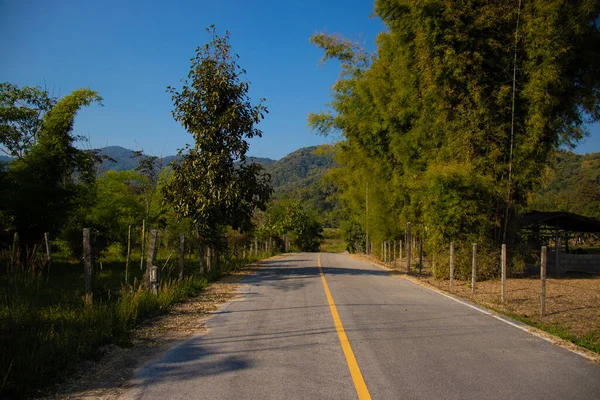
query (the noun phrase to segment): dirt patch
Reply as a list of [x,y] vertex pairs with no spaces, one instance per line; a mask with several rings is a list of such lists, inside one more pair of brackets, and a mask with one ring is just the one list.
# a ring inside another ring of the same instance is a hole
[[[255,264],[251,264],[211,284],[197,296],[189,299],[173,307],[170,313],[145,322],[132,332],[131,346],[126,348],[114,345],[106,346],[100,350],[101,354],[99,360],[83,362],[79,367],[80,372],[55,387],[53,395],[41,398],[46,400],[55,399],[117,399],[129,388],[135,369],[143,363],[167,350],[177,342],[203,332],[205,320],[224,303],[236,297],[239,284],[245,276],[252,274],[261,267],[261,262]],[[282,257],[278,256],[268,260]]]
[[[515,315],[526,318],[536,324],[542,324],[551,330],[555,327],[572,335],[576,339],[585,338],[593,346],[600,346],[600,277],[595,275],[573,274],[558,278],[546,278],[546,305],[544,318],[540,316],[540,293],[541,283],[539,277],[521,278],[507,278],[507,299],[504,305],[501,298],[501,283],[500,279],[477,282],[475,293],[471,293],[471,282],[455,280],[451,287],[448,280],[437,280],[431,276],[429,263],[426,261],[419,276],[418,261],[412,264],[411,275],[407,275],[407,268],[405,260],[400,260],[396,263],[383,264],[375,258],[362,255],[352,255],[354,258],[383,266],[395,275],[401,275],[425,285],[471,301],[507,315]],[[599,358],[598,354],[592,353],[593,358]],[[556,337],[557,343],[562,341]],[[577,348],[583,352],[587,350]]]

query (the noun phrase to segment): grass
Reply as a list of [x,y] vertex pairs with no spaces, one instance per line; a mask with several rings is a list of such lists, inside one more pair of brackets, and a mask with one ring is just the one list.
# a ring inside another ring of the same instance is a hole
[[50,275],[18,273],[13,276],[0,273],[0,397],[4,399],[19,398],[43,394],[48,387],[72,374],[80,361],[98,356],[100,347],[108,344],[129,345],[129,334],[139,323],[148,318],[168,312],[173,305],[200,292],[212,281],[255,260],[249,259],[232,259],[203,276],[190,272],[198,270],[198,260],[193,258],[187,259],[185,268],[188,274],[182,281],[175,280],[175,261],[158,260],[156,265],[162,266],[162,282],[157,296],[142,288],[139,283],[142,276],[139,266],[139,260],[130,264],[131,277],[130,284],[124,283],[125,263],[116,256],[108,254],[103,259],[101,271],[98,262],[94,285],[94,305],[84,305],[84,286],[83,269],[80,263],[56,256]]
[[340,253],[346,251],[346,245],[342,237],[343,233],[341,229],[333,228],[325,228],[322,234],[324,238],[320,246],[319,251],[323,252]]
[[600,354],[600,331],[591,332],[582,336],[575,335],[569,328],[556,324],[537,321],[530,318],[519,315],[518,314],[506,313],[501,310],[495,310],[506,315],[518,321],[532,326],[561,338],[562,339],[573,343],[579,346]]

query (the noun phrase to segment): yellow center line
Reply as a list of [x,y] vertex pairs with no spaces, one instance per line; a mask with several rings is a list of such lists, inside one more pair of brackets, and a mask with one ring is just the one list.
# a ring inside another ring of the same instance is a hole
[[330,308],[334,323],[351,375],[359,400],[370,400],[371,398],[359,367],[346,334],[330,291],[321,265],[321,255],[319,252],[318,257],[318,265],[327,300]]

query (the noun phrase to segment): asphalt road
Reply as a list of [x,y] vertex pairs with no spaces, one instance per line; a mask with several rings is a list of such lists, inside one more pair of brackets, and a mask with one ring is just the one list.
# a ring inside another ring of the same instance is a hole
[[600,366],[592,364],[582,357],[463,304],[371,265],[354,260],[345,255],[324,253],[319,257],[316,253],[302,253],[267,262],[258,273],[245,279],[239,299],[225,305],[208,322],[208,332],[184,342],[138,371],[136,386],[127,394],[128,398],[161,399],[351,399],[356,397],[382,399],[600,399]]

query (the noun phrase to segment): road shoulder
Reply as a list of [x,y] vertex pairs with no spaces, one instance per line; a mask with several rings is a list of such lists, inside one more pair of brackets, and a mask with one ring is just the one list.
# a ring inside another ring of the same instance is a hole
[[145,364],[165,353],[182,342],[205,332],[207,320],[216,312],[240,295],[239,290],[245,277],[253,274],[262,267],[262,262],[279,258],[282,256],[276,256],[249,265],[211,284],[199,294],[173,307],[169,313],[146,321],[132,332],[130,347],[111,345],[101,348],[99,359],[82,362],[77,373],[66,381],[56,385],[53,389],[53,394],[39,398],[44,400],[57,399],[120,399],[134,384],[135,372]]
[[458,296],[454,293],[449,292],[438,286],[433,285],[420,279],[416,276],[407,274],[383,264],[374,259],[363,255],[351,254],[347,255],[353,259],[367,263],[384,270],[394,277],[410,281],[415,284],[428,289],[478,311],[492,315],[497,319],[514,327],[535,336],[561,347],[582,357],[594,364],[600,364],[600,354],[591,351],[566,340],[530,325],[523,323],[512,318],[499,310],[494,309],[466,298]]

